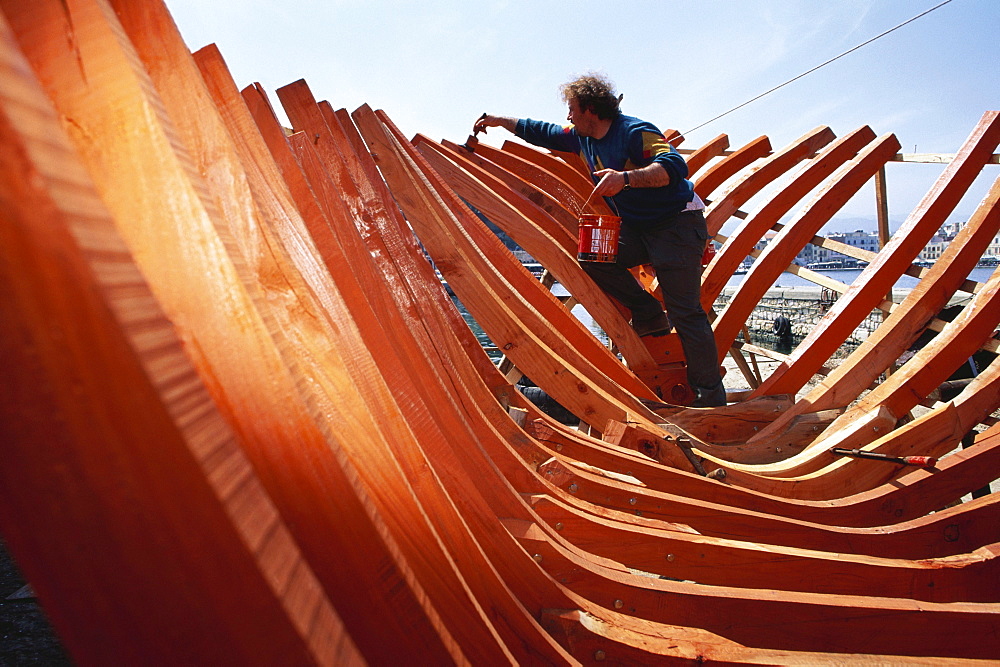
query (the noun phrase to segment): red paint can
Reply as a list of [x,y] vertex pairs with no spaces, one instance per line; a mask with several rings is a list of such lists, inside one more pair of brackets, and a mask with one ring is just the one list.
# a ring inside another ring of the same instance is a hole
[[617,216],[596,214],[584,214],[579,217],[578,238],[578,261],[614,263],[617,257],[621,218]]

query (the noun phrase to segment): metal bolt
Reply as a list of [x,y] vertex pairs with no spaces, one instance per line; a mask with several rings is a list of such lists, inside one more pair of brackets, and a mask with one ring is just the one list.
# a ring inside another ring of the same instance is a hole
[[637,502],[636,497],[635,499],[634,497],[629,499],[629,503],[634,506]]
[[542,562],[542,555],[540,554],[534,554],[532,558],[535,562],[540,563]]
[[675,560],[675,555],[673,554],[667,554],[666,559],[667,561],[671,562]]
[[563,529],[563,525],[561,522],[557,522],[554,527],[557,531],[561,531]]
[[575,493],[578,489],[577,483],[573,483],[569,485],[568,490],[571,493]]
[[616,599],[614,603],[614,607],[617,609],[621,609],[624,605],[623,601],[619,599]]
[[604,661],[606,658],[606,653],[602,650],[599,650],[595,651],[594,656],[595,661]]

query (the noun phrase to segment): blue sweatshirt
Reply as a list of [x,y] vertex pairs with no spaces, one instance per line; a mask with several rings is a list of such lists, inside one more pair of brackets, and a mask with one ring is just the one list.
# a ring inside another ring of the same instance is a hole
[[613,200],[612,210],[617,210],[623,221],[639,224],[657,222],[682,211],[694,198],[693,184],[687,179],[688,170],[685,160],[666,140],[660,131],[651,123],[619,113],[606,134],[601,140],[578,135],[573,127],[528,119],[519,119],[516,128],[516,135],[532,144],[553,150],[575,153],[581,156],[592,172],[607,168],[619,171],[642,168],[653,162],[660,163],[670,176],[669,185],[656,188],[632,188],[607,199]]

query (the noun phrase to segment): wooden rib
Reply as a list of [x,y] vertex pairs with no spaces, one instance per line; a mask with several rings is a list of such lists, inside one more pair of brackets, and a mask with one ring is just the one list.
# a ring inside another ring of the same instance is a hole
[[[0,86],[0,123],[2,127],[3,249],[11,251],[0,262],[7,296],[2,322],[21,333],[3,336],[9,388],[3,399],[7,467],[18,479],[4,481],[3,531],[66,646],[77,660],[145,662],[151,655],[182,661],[190,659],[297,659],[359,664],[357,652],[249,465],[236,436],[214,407],[175,334],[138,271],[26,62],[20,57],[6,22],[0,17],[4,76],[4,86]],[[281,571],[283,562],[297,567],[291,586]],[[28,356],[13,343],[17,339],[34,347]],[[30,291],[30,307],[16,310]],[[110,461],[114,461],[113,483],[108,484]]]
[[[337,411],[343,399],[327,377],[331,363],[367,380],[356,390],[372,413],[384,418],[368,425],[369,429],[382,431],[383,437],[348,443],[344,448],[347,455],[366,467],[361,473],[373,487],[373,498],[383,513],[388,512],[387,522],[429,595],[442,610],[441,616],[463,648],[463,653],[478,660],[510,660],[511,656],[478,605],[472,604],[476,586],[461,576],[444,542],[465,534],[454,526],[446,535],[431,527],[429,517],[441,518],[445,514],[440,504],[433,511],[425,509],[429,498],[419,499],[413,487],[412,469],[426,469],[426,464],[413,449],[391,452],[391,444],[402,448],[408,441],[410,430],[391,414],[397,400],[405,403],[413,393],[402,386],[396,386],[396,398],[387,403],[389,392],[378,383],[373,360],[367,358],[361,335],[347,323],[350,318],[360,323],[372,319],[365,311],[376,292],[362,288],[360,274],[344,279],[347,251],[343,250],[329,223],[313,216],[310,231],[326,254],[326,268],[334,267],[340,272],[334,280],[347,305],[352,306],[353,319],[338,311],[338,327],[328,333],[331,345],[336,344],[346,356],[338,359],[319,358],[303,369],[314,382],[324,388],[324,394],[316,397],[325,412]],[[300,143],[298,156],[313,188],[311,194],[300,175],[298,179],[300,200],[315,195],[327,205],[321,207],[333,217],[344,200],[358,199],[345,189],[331,200],[322,186],[329,177],[320,165],[311,142]],[[302,267],[311,288],[322,294],[329,275],[315,267]],[[236,111],[242,111],[244,126],[252,123],[235,88],[227,76],[228,99]],[[297,168],[286,145],[284,152],[287,176],[292,177]],[[331,296],[326,301],[331,309],[340,310]],[[391,349],[374,341],[372,346],[383,351]],[[282,241],[302,244],[302,240],[286,237]],[[342,208],[338,218],[347,220],[346,212]],[[499,610],[499,596],[492,596],[495,603]],[[302,135],[292,135],[292,143]],[[267,150],[259,143],[258,152]],[[270,178],[281,179],[276,172]],[[259,164],[266,161],[258,155]]]
[[765,187],[794,167],[804,159],[814,154],[833,140],[836,135],[827,127],[819,127],[794,141],[785,148],[762,159],[751,169],[741,172],[741,177],[724,192],[715,197],[706,212],[706,222],[710,236],[716,235],[737,210]]
[[[383,173],[396,169],[387,176],[394,193],[421,237],[464,304],[490,336],[539,386],[582,419],[601,429],[609,419],[622,420],[627,410],[645,413],[646,409],[634,401],[635,392],[627,394],[588,371],[589,360],[578,366],[571,360],[578,357],[579,349],[567,349],[561,335],[547,332],[553,321],[540,321],[536,324],[510,326],[522,317],[534,314],[521,308],[517,294],[502,298],[485,292],[484,285],[497,282],[496,268],[488,270],[479,254],[481,249],[462,236],[448,236],[458,231],[457,214],[465,216],[461,228],[472,230],[482,224],[476,219],[469,217],[463,203],[451,209],[439,201],[426,201],[418,190],[409,198],[402,196],[405,187],[412,188],[404,171],[404,158],[388,161],[396,150],[405,151],[408,143],[394,147],[363,106],[353,115],[367,142],[380,142],[378,157]],[[523,290],[540,290],[540,284],[528,276]],[[469,270],[478,264],[484,267],[477,280]],[[486,232],[479,241],[496,244],[496,238]],[[641,383],[636,391],[651,396]],[[597,340],[588,332],[590,346]],[[507,275],[517,275],[516,269],[511,268]],[[498,284],[499,288],[510,289],[506,285]],[[598,345],[605,355],[608,350]],[[544,344],[539,336],[547,336]]]
[[[74,120],[82,131],[74,137],[102,195],[131,248],[157,250],[137,253],[143,271],[171,319],[200,355],[196,362],[215,398],[246,437],[245,447],[331,598],[346,602],[379,588],[399,599],[377,597],[365,612],[341,616],[363,654],[390,657],[413,650],[426,650],[446,660],[454,653],[452,643],[385,530],[373,516],[358,481],[333,461],[317,461],[312,452],[326,450],[328,441],[300,399],[295,380],[282,359],[269,330],[246,291],[258,282],[248,276],[238,247],[209,196],[208,186],[194,170],[192,161],[130,46],[108,26],[114,18],[110,8],[87,5],[73,9],[73,25],[78,28],[74,51],[63,38],[45,45],[30,28],[43,18],[37,8],[19,14],[39,65],[50,73],[44,78],[60,112]],[[386,645],[375,640],[387,622],[405,627],[414,622],[425,630],[407,636],[416,646]],[[89,58],[92,49],[116,66],[106,78],[90,70],[84,87],[77,58]],[[365,542],[370,554],[345,551],[341,563],[331,563],[327,555],[340,544]],[[64,11],[56,2],[51,4],[50,20]],[[73,94],[81,89],[91,91],[91,96]],[[212,308],[191,308],[191,304],[207,304]]]
[[[928,313],[938,312],[934,305],[939,301],[946,301],[953,289],[946,284],[960,282],[968,269],[968,259],[962,262],[962,256],[968,248],[971,253],[981,252],[983,244],[991,242],[1000,223],[1000,209],[997,205],[1000,186],[998,181],[966,228],[970,233],[964,234],[952,245],[953,251],[944,256],[932,284],[918,286],[891,317],[859,349],[859,359],[871,357],[884,359],[898,349],[896,340],[887,337],[884,329],[892,327],[904,341],[914,337],[920,332],[910,327],[918,322],[927,322]],[[922,395],[928,395],[927,385],[939,386],[954,370],[953,363],[939,364],[940,359],[953,359],[962,353],[962,348],[978,348],[981,340],[991,336],[996,327],[995,316],[990,321],[965,329],[962,323],[946,327],[947,334],[932,351],[906,363],[900,377],[892,377],[849,411],[854,419],[867,412],[879,411],[886,414],[879,422],[881,428],[894,428],[897,418],[916,405]],[[963,405],[963,421],[970,429],[995,409],[989,402],[990,394],[976,391],[963,394],[957,405]],[[815,403],[821,406],[842,398],[845,387],[851,386],[845,380],[846,374],[838,369],[815,395]],[[783,476],[799,475],[817,469],[830,460],[821,456],[814,460],[804,460],[793,468],[789,460],[779,473]],[[872,434],[862,436],[839,430],[830,443],[854,441],[854,446],[869,444],[873,439]],[[787,421],[782,417],[762,433],[763,437],[777,437],[784,441]],[[988,299],[977,295],[966,313],[967,318]],[[808,401],[812,393],[802,400],[803,407],[794,411],[799,414],[813,407]],[[861,361],[852,355],[840,366],[855,367]],[[998,368],[991,366],[986,369],[979,383],[987,380]],[[863,378],[872,371],[863,367],[853,371]],[[826,449],[836,445],[817,442],[816,449]],[[981,240],[963,243],[976,233]],[[980,224],[987,218],[992,220],[984,230]],[[947,344],[957,338],[959,349]],[[886,354],[877,351],[879,346],[889,348]],[[931,300],[931,309],[921,306]]]
[[503,142],[501,150],[521,158],[533,164],[557,177],[574,189],[586,199],[594,189],[594,183],[591,175],[574,168],[550,154],[525,144],[508,140]]
[[[918,655],[940,654],[940,642],[951,643],[955,632],[964,633],[975,627],[990,635],[995,618],[987,610],[997,606],[971,603],[920,603],[888,598],[865,598],[786,593],[772,597],[769,591],[751,591],[721,587],[704,587],[694,596],[689,584],[647,578],[643,583],[626,578],[628,571],[620,565],[587,560],[535,533],[527,533],[532,549],[541,556],[541,565],[553,577],[567,581],[572,590],[583,599],[620,600],[630,616],[664,624],[694,626],[744,644],[771,650],[811,650],[820,644],[833,652],[855,652]],[[990,657],[994,647],[963,645],[954,652],[955,657],[984,659]],[[750,600],[754,600],[753,608],[767,620],[745,622]],[[878,623],[877,637],[860,629]],[[794,623],[773,623],[774,618],[795,619]],[[939,625],[929,623],[931,615]]]
[[463,145],[445,140],[440,145],[462,156],[469,162],[481,168],[505,183],[509,187],[543,209],[558,226],[547,229],[548,233],[562,244],[571,253],[577,248],[577,239],[578,215],[570,211],[557,199],[546,191],[505,169],[476,152],[471,151]]
[[729,148],[729,137],[725,134],[721,134],[687,155],[685,159],[688,165],[689,173],[689,178],[693,180],[697,177],[699,172],[703,168],[713,159],[721,156],[725,150]]
[[[957,318],[920,350],[897,372],[846,411],[843,418],[850,419],[875,409],[885,409],[898,419],[918,404],[920,398],[927,395],[954,373],[954,359],[967,359],[980,349],[983,343],[992,337],[997,327],[998,296],[997,292],[1000,287],[1000,274],[996,273],[965,307]],[[982,405],[979,411],[982,416],[991,413],[998,407],[995,403],[1000,402],[1000,395],[994,395],[993,401]],[[987,368],[980,376],[980,384],[1000,370]],[[836,434],[837,421],[828,432]]]
[[[746,488],[710,484],[703,478],[658,465],[645,457],[616,450],[591,438],[534,422],[531,432],[546,446],[549,457],[565,457],[586,462],[602,469],[635,477],[644,484],[644,488],[610,485],[597,477],[571,467],[574,474],[561,477],[558,483],[562,489],[576,484],[575,495],[595,504],[627,511],[641,511],[644,516],[660,516],[669,504],[671,514],[701,531],[722,536],[735,536],[735,533],[716,533],[702,525],[705,513],[697,508],[697,503],[712,503],[727,506],[727,512],[737,508],[789,519],[793,522],[780,531],[771,528],[739,534],[744,539],[771,540],[784,538],[785,531],[796,533],[801,527],[795,522],[804,521],[833,526],[869,527],[911,521],[947,504],[987,482],[993,470],[995,438],[984,439],[979,461],[953,455],[938,464],[929,480],[916,470],[888,485],[840,499],[821,501],[786,500]],[[828,534],[820,537],[800,536],[801,542],[780,542],[789,545],[810,543],[827,545]],[[834,541],[839,546],[817,547],[826,550],[852,551],[857,547]],[[734,525],[754,523],[755,519],[744,517],[730,522],[729,531]],[[693,519],[685,508],[688,502],[695,503]],[[919,492],[907,480],[922,480]],[[935,546],[923,545],[921,549],[934,550],[944,545],[940,543]],[[740,475],[738,471],[727,470],[727,478]],[[992,541],[988,540],[962,550],[970,550]],[[761,485],[769,480],[755,480]]]
[[656,370],[656,364],[646,347],[618,311],[582,270],[574,254],[567,253],[550,236],[539,234],[543,225],[534,222],[545,213],[471,163],[462,160],[462,156],[437,145],[424,138],[414,142],[430,164],[462,198],[469,202],[509,235],[536,260],[543,264],[588,312],[616,344],[632,370],[649,384],[652,378],[646,378]]
[[1000,140],[1000,113],[991,112],[984,115],[956,156],[891,240],[855,281],[851,290],[837,301],[817,326],[793,352],[788,364],[782,364],[754,391],[755,395],[797,392],[816,371],[819,357],[827,359],[842,342],[847,333],[874,309],[919,251],[940,227],[989,159]]
[[536,500],[532,507],[552,527],[559,526],[559,535],[584,551],[619,562],[633,569],[657,575],[704,584],[758,589],[901,598],[940,602],[994,602],[1000,592],[997,576],[999,545],[988,545],[971,554],[940,559],[901,560],[839,554],[701,536],[692,530],[679,530],[674,526],[655,520],[639,521],[632,517],[601,517],[550,497]]
[[[475,152],[541,188],[560,201],[565,208],[578,217],[590,191],[581,191],[578,178],[570,185],[558,176],[532,162],[511,153],[483,144],[478,144],[475,148]],[[595,213],[612,214],[604,199],[592,199],[590,205]],[[575,225],[571,231],[575,234]]]
[[744,169],[758,160],[767,156],[771,150],[770,140],[765,136],[761,136],[713,164],[694,180],[694,188],[701,198],[709,202],[718,188],[725,182]]
[[[959,463],[960,459],[953,460],[951,452],[984,415],[996,409],[998,403],[996,387],[1000,384],[1000,371],[996,368],[978,377],[972,392],[964,395],[964,399],[943,405],[881,438],[873,438],[893,425],[889,409],[864,413],[856,421],[862,427],[841,429],[827,440],[817,442],[804,463],[799,464],[781,480],[814,487],[808,495],[813,498],[840,498],[845,493],[857,493],[885,483],[896,484],[901,476],[912,473],[904,466],[869,466],[858,469],[845,467],[846,461],[829,453],[829,449],[844,442],[853,448],[850,438],[869,443],[858,448],[894,456],[919,455],[938,457],[948,456],[947,463]],[[982,478],[996,475],[993,468],[977,468],[973,464],[954,476],[955,489],[963,489],[956,498],[990,483]],[[767,485],[756,480],[761,491],[768,492]],[[987,467],[987,456],[978,465]]]
[[[820,227],[827,222],[834,213],[899,149],[898,140],[891,134],[885,135],[862,151],[858,156],[835,174],[801,213],[774,238],[748,272],[730,301],[714,323],[716,338],[721,358],[732,344],[742,325],[763,294]],[[788,393],[794,392],[764,391],[759,387],[753,395]]]
[[738,267],[759,241],[792,207],[866,145],[875,139],[874,132],[866,126],[838,140],[826,148],[819,157],[813,160],[763,206],[749,217],[727,239],[703,273],[702,304],[704,308],[710,308]]
[[[558,638],[577,659],[584,661],[611,656],[616,660],[628,664],[659,664],[712,661],[754,664],[809,665],[840,665],[862,660],[858,654],[847,654],[783,651],[769,651],[748,648],[714,633],[668,624],[639,624],[625,614],[612,611],[589,613],[576,610],[546,610],[542,621],[548,631]],[[866,654],[863,659],[870,659],[878,664],[948,664],[949,659],[906,656],[882,656]]]

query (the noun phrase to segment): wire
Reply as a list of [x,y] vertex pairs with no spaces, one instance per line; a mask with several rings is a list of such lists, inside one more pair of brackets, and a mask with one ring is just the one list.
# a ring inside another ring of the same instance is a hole
[[796,76],[717,116],[683,133],[686,135],[762,98],[767,95],[809,74],[894,31],[951,2],[953,0],[945,0],[937,5],[854,47]]

